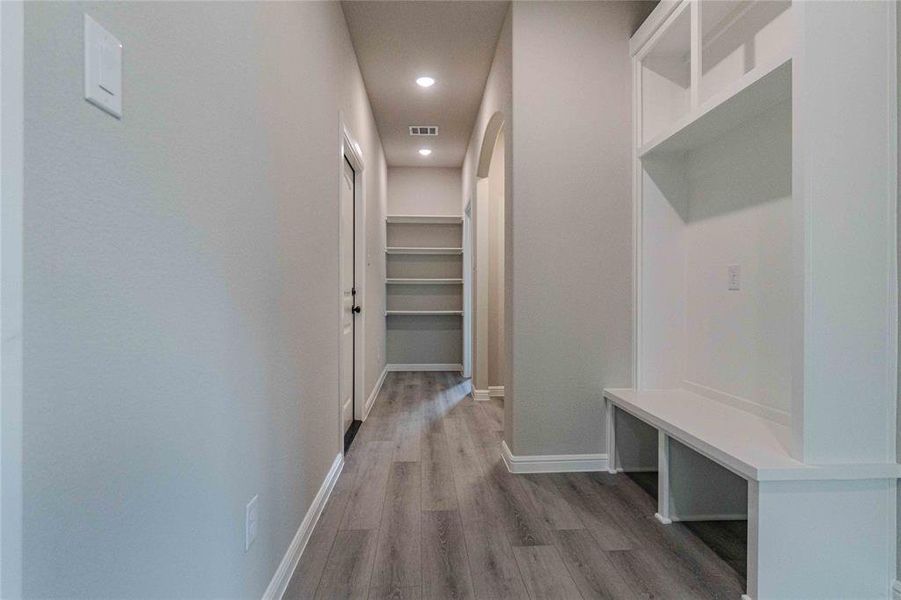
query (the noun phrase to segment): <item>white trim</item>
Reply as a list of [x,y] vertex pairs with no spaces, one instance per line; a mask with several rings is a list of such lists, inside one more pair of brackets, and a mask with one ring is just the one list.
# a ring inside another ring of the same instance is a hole
[[462,224],[464,217],[457,215],[389,215],[385,218],[387,223],[406,224]]
[[499,386],[488,386],[488,395],[493,398],[497,397],[502,398],[504,397],[504,386],[503,385]]
[[472,393],[474,401],[488,401],[490,398],[490,394],[488,390],[480,390],[473,388]]
[[730,513],[713,513],[711,514],[679,515],[670,515],[671,522],[713,521],[737,521],[748,520],[748,514]]
[[385,380],[388,372],[388,364],[383,369],[383,370],[379,378],[370,395],[365,402],[362,421],[365,421],[370,411],[372,406],[377,398]]
[[657,511],[654,515],[655,519],[658,520],[661,524],[665,525],[669,525],[673,523],[673,520],[669,518],[663,516],[658,512]]
[[634,56],[650,39],[678,6],[682,0],[662,0],[640,26],[630,40],[630,54]]
[[472,216],[472,198],[471,195],[464,209],[463,224],[463,272],[462,283],[463,305],[463,368],[462,373],[464,377],[473,378],[473,335],[472,290],[473,283],[472,274],[473,263]]
[[[354,225],[354,285],[358,305],[364,305],[366,298],[366,225],[367,221],[364,174],[365,166],[362,150],[349,128],[342,111],[339,115],[340,137],[340,165],[338,173],[338,197],[340,202],[340,188],[343,175],[343,162],[346,158],[354,172],[354,196],[353,201]],[[354,329],[353,336],[354,349],[353,388],[352,392],[354,401],[353,418],[363,420],[364,407],[357,404],[364,398],[365,372],[365,338],[367,310],[352,316]],[[344,419],[340,396],[341,368],[341,329],[343,322],[343,291],[341,287],[343,280],[341,260],[341,245],[344,235],[339,218],[337,257],[338,261],[339,283],[338,295],[339,303],[339,352],[338,356],[339,374],[338,394],[339,398],[339,442],[343,447]]]
[[692,392],[723,403],[786,426],[791,427],[791,415],[787,412],[749,399],[734,395],[687,380],[682,380],[682,387]]
[[891,587],[892,597],[893,600],[901,600],[901,581],[895,579]]
[[462,255],[463,251],[462,247],[458,248],[444,247],[386,247],[385,254],[426,255]]
[[291,579],[321,514],[340,475],[344,464],[343,456],[340,452],[335,458],[331,467],[281,561],[263,595],[263,600],[281,600]]
[[501,448],[502,456],[508,471],[515,474],[530,473],[595,472],[606,471],[608,467],[608,458],[606,454],[539,455],[528,455],[516,456],[511,453],[506,441],[502,441]]
[[462,372],[462,364],[444,363],[436,363],[432,364],[422,363],[417,364],[389,364],[385,367],[389,372],[408,371],[445,371]]

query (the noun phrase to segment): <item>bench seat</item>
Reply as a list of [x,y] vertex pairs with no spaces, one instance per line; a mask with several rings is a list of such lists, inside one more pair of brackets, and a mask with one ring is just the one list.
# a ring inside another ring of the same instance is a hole
[[808,465],[793,458],[790,453],[791,429],[784,425],[686,390],[638,390],[624,389],[604,389],[604,397],[612,404],[746,479],[756,481],[827,480],[881,479],[901,476],[901,466],[895,463],[867,464]]

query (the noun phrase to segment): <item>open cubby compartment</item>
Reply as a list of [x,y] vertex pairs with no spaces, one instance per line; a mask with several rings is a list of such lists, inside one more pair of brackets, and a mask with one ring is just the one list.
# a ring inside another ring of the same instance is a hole
[[[658,508],[658,520],[662,512],[670,522],[685,522],[695,535],[733,568],[744,579],[747,573],[748,481],[685,445],[659,432],[656,428],[623,410],[615,410],[614,415],[616,432],[615,471],[625,473],[654,500]],[[665,445],[665,464],[661,465],[661,445]],[[661,467],[668,470],[663,478],[659,472]]]
[[638,389],[682,389],[741,409],[790,427],[792,419],[792,355],[799,318],[793,300],[792,108],[790,98],[772,106],[694,149],[644,157],[641,166],[638,368]]
[[790,0],[700,0],[701,67],[699,101],[703,103],[720,92],[730,88],[747,74],[757,70],[768,71],[790,58],[792,41],[791,4]]
[[646,52],[639,57],[641,100],[641,140],[644,145],[666,130],[690,111],[691,83],[691,12],[689,3],[685,2],[670,16],[666,24],[658,33]]
[[395,284],[387,287],[387,310],[413,310],[462,311],[463,301],[462,286],[443,285],[439,284],[427,285]]
[[462,223],[433,223],[387,222],[387,247],[425,247],[458,248],[462,247]]

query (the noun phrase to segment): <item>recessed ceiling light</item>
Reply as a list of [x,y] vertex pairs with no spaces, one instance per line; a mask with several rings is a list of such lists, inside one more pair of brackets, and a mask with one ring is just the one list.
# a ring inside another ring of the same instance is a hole
[[425,156],[429,156],[432,152],[432,150],[428,148],[423,148],[418,151],[420,155]]
[[420,86],[426,88],[430,87],[435,84],[435,79],[427,76],[423,76],[416,79],[416,83]]

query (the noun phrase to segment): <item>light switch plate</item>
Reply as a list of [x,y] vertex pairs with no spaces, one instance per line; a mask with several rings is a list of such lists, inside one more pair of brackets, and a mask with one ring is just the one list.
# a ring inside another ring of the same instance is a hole
[[123,47],[121,42],[89,16],[84,14],[84,68],[85,98],[91,103],[118,118],[122,118],[122,61]]

